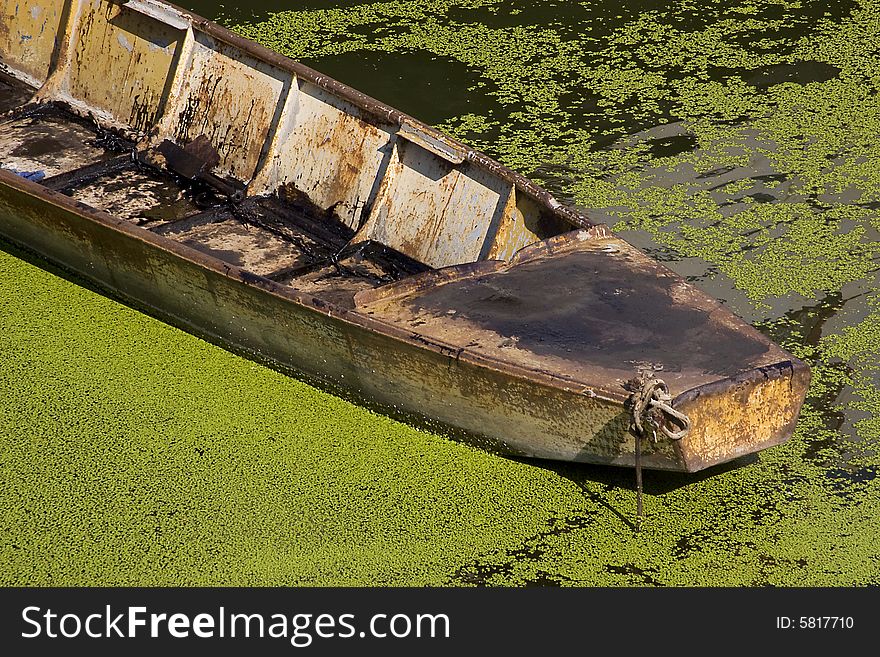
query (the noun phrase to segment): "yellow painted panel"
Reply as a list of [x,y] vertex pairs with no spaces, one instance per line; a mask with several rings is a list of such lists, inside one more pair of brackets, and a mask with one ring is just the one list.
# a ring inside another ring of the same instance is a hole
[[266,140],[274,126],[276,112],[280,112],[279,104],[284,87],[292,83],[292,75],[249,56],[232,46],[216,42],[208,36],[197,33],[191,62],[182,91],[173,111],[177,113],[169,127],[171,134],[177,143],[184,144],[204,134],[221,156],[219,171],[246,182],[253,176]]
[[10,67],[31,77],[41,84],[45,81],[54,49],[56,36],[60,28],[63,4],[57,0],[0,0],[0,61]]
[[385,182],[368,221],[362,230],[364,236],[380,242],[432,267],[442,267],[471,262],[480,259],[488,233],[503,211],[510,193],[509,183],[468,163],[454,165],[412,142],[398,142],[398,160],[389,166]]
[[142,14],[109,2],[86,2],[83,7],[79,35],[72,60],[69,82],[69,94],[95,108],[109,112],[113,117],[139,131],[145,132],[158,122],[158,113],[174,72],[172,68],[175,52],[182,41],[184,32]]
[[324,209],[332,208],[338,219],[355,229],[360,225],[363,213],[386,155],[390,150],[392,128],[375,126],[360,118],[356,108],[314,85],[306,82],[295,100],[296,112],[292,125],[283,132],[283,142],[279,143],[276,156],[276,178],[280,184],[293,184],[297,189],[306,193],[312,202]]
[[550,214],[537,203],[523,194],[516,192],[514,202],[509,202],[506,208],[488,256],[491,259],[509,260],[518,250],[530,244],[572,229],[570,226],[560,219]]

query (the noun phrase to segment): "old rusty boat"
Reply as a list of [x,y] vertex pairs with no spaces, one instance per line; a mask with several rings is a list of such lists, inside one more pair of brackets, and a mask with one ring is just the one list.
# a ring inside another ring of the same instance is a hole
[[173,5],[155,0],[0,0],[0,236],[172,323],[338,386],[383,407],[429,418],[526,457],[633,466],[691,472],[778,444],[792,435],[810,377],[807,366],[673,272],[517,173],[401,112]]

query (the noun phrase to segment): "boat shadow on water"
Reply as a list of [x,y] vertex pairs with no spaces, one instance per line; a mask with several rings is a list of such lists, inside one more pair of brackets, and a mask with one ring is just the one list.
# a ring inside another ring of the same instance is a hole
[[[582,463],[571,463],[511,457],[516,460],[544,469],[572,482],[577,486],[588,501],[607,510],[633,531],[637,531],[635,505],[635,496],[637,488],[635,476],[631,468],[597,465]],[[754,453],[692,473],[668,471],[643,470],[643,493],[649,496],[661,496],[676,490],[758,462],[760,456]],[[633,494],[633,503],[622,509],[615,507],[609,500],[609,493],[616,489],[628,491]],[[599,484],[602,490],[596,490],[595,484]]]

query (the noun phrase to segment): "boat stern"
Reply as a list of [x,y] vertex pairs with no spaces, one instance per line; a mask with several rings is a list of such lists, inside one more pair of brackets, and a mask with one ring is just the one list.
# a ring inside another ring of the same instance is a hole
[[688,415],[692,424],[688,435],[678,442],[681,461],[686,471],[693,472],[783,443],[792,436],[810,381],[810,370],[804,362],[793,357],[789,360],[756,368],[739,375],[703,385],[680,394],[674,401],[674,408]]

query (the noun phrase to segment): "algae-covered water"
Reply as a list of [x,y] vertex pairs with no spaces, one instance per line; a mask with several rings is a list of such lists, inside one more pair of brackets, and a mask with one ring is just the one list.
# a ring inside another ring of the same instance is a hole
[[556,2],[449,0],[326,2],[249,3],[246,9],[189,0],[190,7],[444,129],[539,181],[708,291],[813,367],[813,382],[794,439],[751,458],[692,477],[646,472],[646,521],[640,534],[633,531],[635,498],[631,471],[506,459],[384,417],[221,349],[106,298],[5,247],[0,253],[0,488],[4,511],[0,535],[0,583],[26,585],[124,584],[397,585],[856,585],[880,583],[880,372],[880,289],[877,272],[880,220],[880,3],[793,0]]

